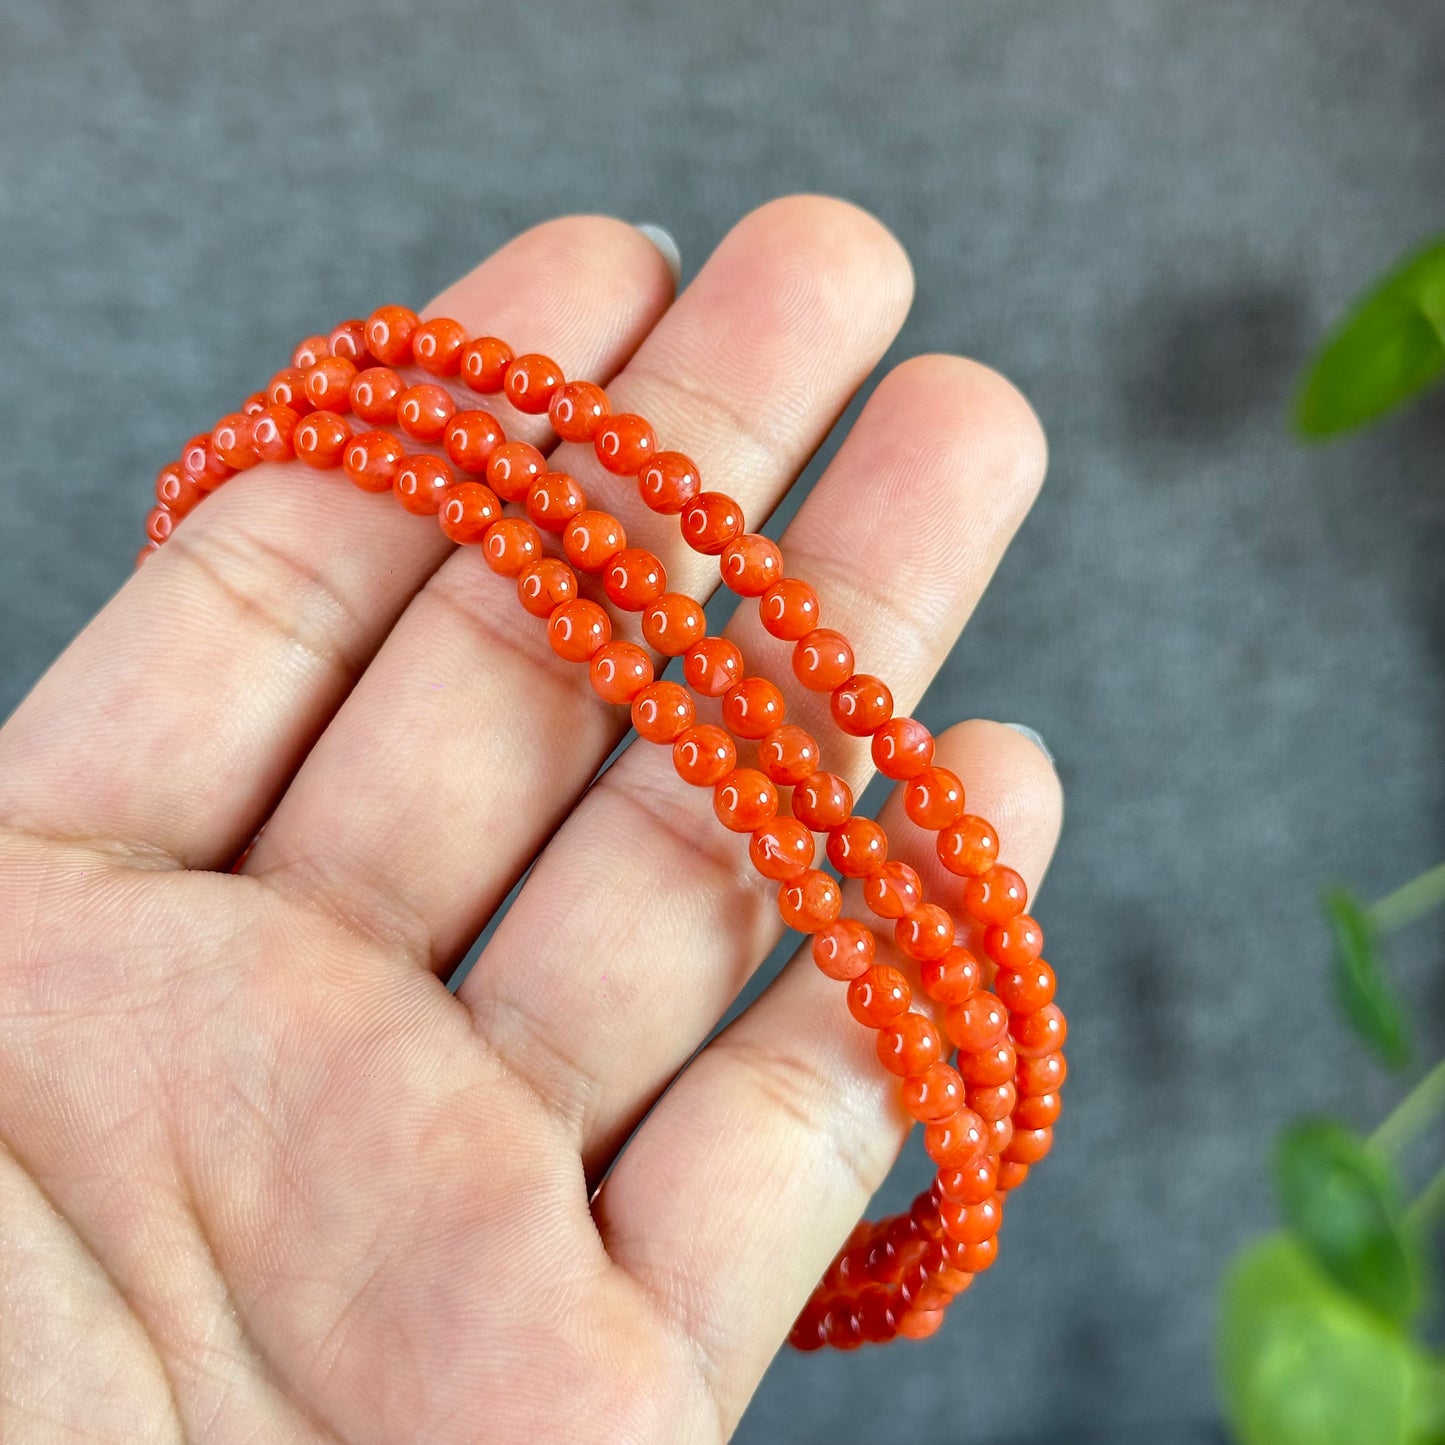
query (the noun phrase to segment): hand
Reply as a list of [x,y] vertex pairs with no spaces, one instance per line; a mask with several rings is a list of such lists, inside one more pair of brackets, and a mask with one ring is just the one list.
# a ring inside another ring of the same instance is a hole
[[[6,1442],[284,1442],[670,1445],[725,1440],[807,1294],[888,1170],[905,1122],[866,1033],[804,951],[734,1024],[687,1062],[780,934],[773,898],[701,794],[675,779],[668,750],[637,742],[593,783],[627,720],[597,700],[473,549],[453,551],[436,527],[327,473],[259,466],[207,499],[54,665],[0,734],[0,1435]],[[522,235],[439,298],[434,308],[602,382],[759,520],[776,505],[901,326],[912,294],[907,259],[877,222],[840,202],[800,197],[767,205],[738,224],[675,305],[667,264],[641,232],[605,218],[560,219]],[[1034,415],[1008,383],[973,362],[929,355],[885,376],[782,541],[790,569],[818,586],[826,614],[910,709],[944,660],[1041,481],[1046,450]],[[974,721],[945,733],[939,751],[1001,833],[1004,856],[1036,886],[1056,839],[1061,795],[1046,757],[1013,729]],[[564,463],[696,595],[717,584],[716,564],[680,547],[676,528],[571,447]],[[789,714],[818,732],[829,766],[865,782],[867,750],[836,733],[818,697],[793,691]],[[942,899],[957,887],[892,802],[889,833]],[[784,652],[745,606],[731,633],[768,676],[791,679]],[[530,865],[525,885],[455,996],[442,983]],[[267,827],[239,873],[226,872],[264,821]]]

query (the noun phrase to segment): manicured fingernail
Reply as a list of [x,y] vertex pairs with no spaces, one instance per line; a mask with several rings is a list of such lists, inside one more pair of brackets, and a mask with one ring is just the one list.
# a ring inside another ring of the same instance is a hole
[[1030,741],[1040,750],[1052,765],[1055,761],[1053,755],[1039,733],[1030,727],[1016,723],[1004,724]]
[[636,228],[640,231],[655,245],[666,261],[675,285],[679,283],[681,272],[681,255],[676,241],[666,229],[653,223],[636,223]]

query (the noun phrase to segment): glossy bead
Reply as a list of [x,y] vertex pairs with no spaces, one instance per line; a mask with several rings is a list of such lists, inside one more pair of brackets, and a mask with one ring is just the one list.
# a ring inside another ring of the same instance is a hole
[[293,433],[293,445],[297,458],[310,466],[320,469],[335,468],[341,464],[347,444],[351,438],[351,428],[344,417],[329,411],[314,411],[302,419]]
[[353,318],[342,322],[332,330],[328,337],[330,356],[346,359],[359,364],[367,355],[365,321]]
[[963,1268],[970,1274],[975,1275],[985,1272],[996,1261],[998,1249],[997,1235],[967,1246],[957,1256]]
[[1002,1223],[1003,1213],[1002,1202],[996,1195],[978,1204],[961,1204],[946,1200],[940,1208],[940,1216],[946,1233],[960,1244],[977,1244],[996,1235]]
[[890,860],[864,881],[864,896],[869,909],[881,917],[897,920],[923,902],[921,880],[915,870],[898,860]]
[[592,440],[598,428],[610,412],[609,401],[603,389],[590,381],[565,382],[552,396],[548,409],[549,419],[554,431],[561,440],[574,443],[582,443]]
[[830,711],[837,726],[847,734],[860,737],[875,734],[892,716],[894,703],[890,690],[875,676],[864,674],[856,674],[834,689],[830,701]]
[[940,1171],[936,1179],[943,1198],[962,1204],[977,1204],[990,1197],[996,1192],[999,1168],[996,1157],[982,1151],[973,1161],[962,1167]]
[[950,770],[936,766],[929,766],[912,778],[904,791],[904,804],[907,815],[919,827],[935,832],[957,821],[964,814],[964,791],[961,781]]
[[505,441],[505,434],[494,416],[483,410],[474,409],[456,412],[446,424],[443,434],[443,445],[450,460],[461,471],[484,476],[492,453]]
[[515,358],[506,368],[503,385],[506,397],[518,411],[531,414],[547,412],[553,395],[565,380],[556,362],[541,354],[528,353]]
[[696,464],[685,455],[677,452],[659,452],[643,465],[638,474],[638,486],[643,499],[650,509],[664,515],[679,514],[701,491],[701,484]]
[[792,798],[793,813],[816,832],[827,832],[842,825],[852,814],[854,799],[851,789],[843,778],[829,771],[819,771],[809,775],[794,787]]
[[763,626],[773,637],[796,642],[819,625],[820,605],[816,592],[807,583],[795,578],[784,577],[772,585],[760,596],[759,613]]
[[624,548],[611,560],[603,574],[604,589],[612,603],[625,611],[640,611],[659,598],[666,591],[666,571],[660,560],[651,552],[641,548]]
[[1030,1129],[1015,1128],[1012,1139],[1000,1156],[1004,1162],[1032,1165],[1043,1159],[1052,1150],[1053,1132],[1051,1126]]
[[1019,914],[1005,923],[988,928],[984,937],[984,948],[990,959],[1002,969],[1021,969],[1039,957],[1043,946],[1043,933],[1036,921],[1029,914]]
[[418,515],[435,515],[439,511],[445,491],[456,481],[456,474],[448,463],[428,453],[408,457],[397,470],[393,479],[393,492],[405,510]]
[[898,1318],[895,1314],[890,1296],[886,1290],[875,1287],[864,1291],[860,1297],[857,1309],[860,1333],[865,1341],[876,1344],[886,1342],[894,1338],[898,1331]]
[[721,637],[707,636],[693,644],[684,655],[683,670],[688,685],[699,695],[711,697],[722,696],[743,677],[743,659],[740,649],[733,643]]
[[764,677],[753,676],[744,678],[727,689],[723,696],[722,712],[725,725],[737,736],[753,740],[763,738],[783,723],[785,716],[785,702],[779,689]]
[[1031,1013],[1012,1015],[1010,1025],[1010,1033],[1016,1050],[1021,1057],[1028,1058],[1039,1057],[1059,1051],[1067,1039],[1067,1021],[1057,1004],[1050,1003]]
[[344,456],[344,469],[349,479],[362,490],[377,493],[391,491],[396,472],[405,458],[405,450],[400,441],[390,431],[374,430],[355,435],[347,446]]
[[595,431],[593,441],[595,454],[605,469],[617,475],[636,476],[646,463],[655,456],[657,445],[654,430],[643,418],[631,413],[620,413],[605,418]]
[[405,383],[396,371],[386,367],[370,367],[358,373],[352,381],[348,395],[351,409],[360,419],[373,426],[391,425],[395,423],[400,396],[405,389]]
[[264,392],[253,392],[247,396],[241,408],[242,413],[249,417],[257,414],[269,404],[269,399]]
[[795,646],[792,659],[792,669],[799,682],[812,691],[831,692],[853,675],[854,657],[852,648],[844,635],[832,629],[816,628],[799,639]]
[[351,409],[350,390],[359,373],[354,361],[340,357],[325,357],[305,371],[305,390],[307,398],[315,408],[323,408],[343,413]]
[[201,491],[208,492],[221,485],[234,474],[234,469],[225,464],[214,451],[209,434],[203,433],[190,439],[182,449],[180,463],[182,469],[197,485]]
[[938,1062],[942,1051],[941,1039],[934,1024],[922,1014],[911,1010],[879,1032],[876,1049],[880,1063],[892,1073],[905,1077],[920,1075]]
[[920,981],[929,997],[942,1004],[961,1004],[973,995],[981,986],[982,970],[976,957],[965,948],[954,946],[942,958],[925,961],[920,968]]
[[928,1124],[925,1128],[924,1146],[935,1163],[945,1169],[965,1169],[985,1150],[986,1136],[983,1121],[966,1108],[961,1108],[947,1120]]
[[496,337],[484,336],[470,341],[462,348],[459,373],[463,381],[471,390],[483,394],[494,394],[503,390],[505,375],[514,355],[510,346]]
[[900,971],[886,964],[875,963],[850,983],[847,995],[848,1009],[859,1023],[872,1028],[881,1028],[904,1014],[910,1006],[911,994],[906,978]]
[[957,1047],[968,1052],[976,1052],[986,1049],[1002,1040],[1008,1031],[1010,1016],[1000,1001],[991,993],[980,991],[967,998],[963,1003],[949,1006],[945,1012],[944,1022],[947,1033]]
[[236,470],[246,469],[256,464],[260,459],[254,444],[252,432],[252,418],[242,413],[233,413],[222,417],[212,430],[211,443],[218,457],[227,465]]
[[463,351],[468,342],[467,332],[456,320],[443,317],[436,317],[423,322],[416,328],[411,337],[414,363],[430,374],[441,377],[457,375],[460,371]]
[[541,452],[529,444],[517,442],[504,442],[495,449],[487,459],[486,481],[503,501],[517,502],[526,497],[535,483],[547,470],[546,461]]
[[300,413],[289,405],[277,404],[268,406],[252,418],[251,425],[252,440],[260,460],[275,462],[289,459],[294,456],[294,432],[300,421]]
[[173,529],[175,519],[169,508],[163,503],[155,506],[147,516],[145,524],[146,535],[151,542],[161,544],[168,539]]
[[1054,972],[1048,964],[1041,959],[1036,959],[1021,969],[999,969],[992,984],[995,994],[1013,1014],[1027,1014],[1042,1008],[1053,1000],[1056,984]]
[[787,927],[803,933],[812,933],[838,920],[842,906],[841,886],[832,876],[820,870],[809,869],[780,885],[778,896],[779,913]]
[[[994,1085],[1006,1082],[1014,1076],[1017,1063],[1017,1055],[1012,1043],[1006,1038],[978,1052],[959,1051],[956,1066],[969,1085]],[[944,1026],[952,1037],[950,1021],[946,1016]]]
[[823,1300],[811,1299],[800,1313],[789,1333],[788,1340],[792,1347],[805,1353],[821,1349],[827,1342],[827,1325],[828,1305]]
[[421,323],[417,314],[406,307],[388,305],[375,309],[367,319],[365,329],[367,350],[379,361],[389,366],[405,365],[412,360],[412,337]]
[[967,1087],[965,1101],[966,1105],[981,1118],[990,1123],[1013,1113],[1017,1102],[1017,1092],[1014,1083],[1010,1080],[999,1084],[991,1085],[974,1084]]
[[407,435],[426,442],[439,442],[456,409],[450,393],[437,383],[422,383],[405,388],[398,398],[396,423]]
[[895,927],[895,942],[902,952],[917,962],[940,959],[953,948],[955,927],[954,920],[947,910],[936,904],[924,903],[897,920]]
[[782,554],[776,543],[761,534],[745,533],[735,538],[726,545],[720,556],[720,574],[725,584],[740,596],[759,596],[782,577]]
[[1062,1107],[1061,1094],[1057,1092],[1050,1092],[1019,1099],[1011,1113],[1017,1130],[1033,1130],[1052,1126],[1060,1116]]
[[901,1315],[898,1325],[898,1334],[908,1339],[917,1341],[928,1338],[940,1328],[945,1318],[944,1310],[938,1309],[911,1308]]
[[734,769],[717,782],[714,791],[714,810],[721,823],[731,831],[751,833],[776,815],[778,803],[777,789],[766,776],[757,770],[743,767]]
[[986,820],[975,816],[965,815],[940,833],[937,842],[937,852],[942,865],[956,876],[970,877],[984,873],[993,866],[998,852],[997,835]]
[[796,784],[818,769],[821,756],[820,748],[814,737],[803,728],[790,724],[783,724],[766,735],[759,743],[758,752],[759,765],[774,782],[785,785]]
[[481,549],[486,562],[493,572],[506,577],[517,577],[523,569],[543,556],[542,538],[535,526],[523,518],[504,517],[487,530]]
[[896,780],[913,779],[930,767],[934,752],[934,739],[926,727],[914,719],[893,717],[873,734],[871,749],[875,766],[886,776]]
[[563,604],[552,613],[548,621],[548,640],[554,652],[565,660],[579,662],[592,658],[611,638],[611,621],[604,608],[586,598],[577,598]]
[[580,486],[571,475],[563,472],[547,471],[538,476],[527,493],[526,506],[529,517],[540,529],[560,534],[572,520],[586,509],[587,499]]
[[595,692],[605,701],[616,704],[630,704],[641,691],[654,680],[652,660],[640,646],[626,641],[612,641],[599,648],[591,660],[589,670],[591,684]]
[[1023,911],[1027,905],[1027,889],[1021,876],[1012,869],[996,864],[982,874],[970,878],[964,888],[963,896],[966,908],[979,921],[988,924],[1001,924]]
[[887,860],[887,834],[878,823],[868,818],[852,816],[829,831],[826,846],[828,859],[838,871],[846,877],[861,878],[873,873]]
[[517,593],[522,606],[530,615],[546,619],[560,606],[578,596],[578,579],[573,569],[560,559],[542,557],[523,567],[517,576]]
[[1067,1076],[1067,1062],[1063,1052],[1020,1060],[1015,1080],[1020,1097],[1030,1097],[1057,1091],[1061,1088]]
[[811,951],[815,963],[826,976],[840,981],[857,979],[868,970],[875,958],[875,939],[872,931],[855,919],[841,918],[814,934]]
[[1024,1183],[1030,1171],[1028,1165],[1011,1160],[999,1162],[997,1180],[997,1192],[1005,1193],[1017,1188]]
[[658,681],[644,689],[633,702],[631,716],[633,726],[643,739],[657,744],[672,743],[695,721],[695,705],[686,688],[672,681]]
[[701,492],[684,509],[679,519],[683,538],[693,550],[704,555],[718,555],[745,530],[742,507],[733,499],[721,492]]
[[569,561],[580,571],[595,573],[603,570],[626,546],[626,533],[621,523],[614,515],[598,510],[588,510],[580,513],[567,524],[563,532],[563,546]]
[[724,729],[710,724],[696,724],[685,728],[673,742],[674,769],[682,780],[692,786],[712,787],[736,766],[736,748],[732,738]]
[[706,634],[706,620],[701,606],[689,595],[677,593],[665,593],[642,612],[642,628],[645,639],[657,651],[669,656],[680,655]]
[[503,515],[499,498],[485,484],[473,481],[462,481],[450,487],[441,502],[438,513],[441,530],[452,541],[462,545],[480,545],[487,531]]
[[196,505],[202,494],[194,478],[188,476],[178,463],[170,463],[157,474],[155,493],[157,502],[166,506],[177,519],[184,516]]
[[321,335],[313,335],[302,340],[294,349],[291,360],[293,366],[305,370],[313,367],[320,361],[330,356],[329,337]]
[[289,367],[281,370],[273,376],[266,389],[266,396],[269,404],[275,406],[288,406],[302,413],[312,408],[306,394],[305,371],[296,367]]
[[964,1104],[964,1083],[958,1072],[945,1062],[935,1061],[925,1069],[917,1071],[904,1084],[901,1095],[905,1109],[915,1119],[924,1123],[942,1122],[953,1117]]

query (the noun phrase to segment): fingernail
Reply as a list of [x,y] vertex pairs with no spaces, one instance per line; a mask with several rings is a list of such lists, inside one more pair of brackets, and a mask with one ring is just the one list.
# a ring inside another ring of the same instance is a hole
[[1055,762],[1053,755],[1041,736],[1036,730],[1023,724],[1013,723],[1004,724],[1030,741],[1042,752],[1052,766]]
[[675,286],[679,283],[681,272],[681,256],[677,243],[669,231],[662,227],[653,223],[636,223],[636,228],[652,242],[662,255],[667,264]]

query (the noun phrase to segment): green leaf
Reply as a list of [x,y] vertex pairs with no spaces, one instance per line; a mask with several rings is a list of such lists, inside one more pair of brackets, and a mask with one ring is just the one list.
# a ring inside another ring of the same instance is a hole
[[1327,890],[1321,904],[1334,935],[1336,987],[1341,1006],[1358,1033],[1391,1067],[1402,1068],[1408,1064],[1411,1052],[1409,1032],[1404,1013],[1384,973],[1378,935],[1364,906],[1344,888]]
[[1299,1122],[1283,1133],[1276,1153],[1276,1179],[1285,1220],[1322,1269],[1342,1288],[1369,1307],[1392,1319],[1407,1320],[1421,1306],[1425,1270],[1415,1234],[1406,1224],[1400,1188],[1388,1163],[1347,1127],[1327,1118]]
[[1238,1257],[1225,1280],[1218,1338],[1218,1362],[1225,1407],[1240,1445],[1435,1445],[1438,1439],[1442,1393],[1440,1367],[1400,1326],[1363,1307],[1335,1287],[1291,1237],[1278,1234],[1256,1243]]
[[1357,306],[1333,332],[1314,359],[1296,402],[1296,425],[1308,437],[1324,437],[1355,427],[1384,413],[1420,392],[1445,371],[1445,241],[1442,237],[1405,260]]

